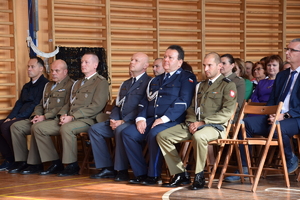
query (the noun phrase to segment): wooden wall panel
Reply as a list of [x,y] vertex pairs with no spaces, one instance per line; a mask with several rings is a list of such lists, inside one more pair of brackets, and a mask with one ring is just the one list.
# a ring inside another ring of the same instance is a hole
[[[68,46],[76,46],[104,47],[107,51],[107,59],[112,85],[112,95],[115,96],[121,82],[129,77],[128,70],[131,55],[139,51],[147,53],[150,59],[150,66],[147,72],[152,75],[152,62],[157,57],[162,57],[165,50],[169,45],[174,44],[182,45],[186,53],[185,60],[191,64],[199,80],[204,78],[202,70],[202,60],[205,54],[214,50],[220,54],[230,53],[245,60],[250,60],[254,62],[265,56],[272,54],[280,54],[285,58],[283,49],[290,40],[299,36],[300,24],[299,14],[300,4],[298,0],[168,0],[53,0],[44,1],[39,0],[39,7],[42,11],[40,22],[41,26],[39,48],[44,51],[53,51],[55,45]],[[45,8],[49,18],[43,16]]]
[[15,13],[14,6],[14,2],[9,0],[2,0],[0,3],[0,44],[1,42],[0,51],[0,115],[1,119],[6,117],[9,113],[18,97],[18,93],[17,82],[16,78],[17,74],[15,60],[16,57],[15,52],[15,30],[14,11]]

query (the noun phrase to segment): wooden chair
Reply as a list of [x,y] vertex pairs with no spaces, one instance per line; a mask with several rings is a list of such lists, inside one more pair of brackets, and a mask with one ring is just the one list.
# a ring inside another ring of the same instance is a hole
[[[287,188],[290,186],[283,146],[282,137],[280,126],[278,119],[283,103],[280,101],[279,105],[273,106],[265,106],[249,105],[246,102],[239,120],[239,124],[234,134],[233,139],[225,139],[218,141],[225,144],[230,145],[226,156],[219,180],[218,188],[221,188],[224,176],[240,176],[243,183],[243,177],[249,177],[252,184],[251,191],[255,193],[260,178],[263,170],[278,170],[283,172]],[[247,138],[246,133],[245,126],[242,120],[246,114],[267,115],[271,114],[275,114],[275,123],[272,124],[267,138]],[[268,152],[269,152],[270,146],[275,146],[279,147],[279,149],[282,166],[274,168],[265,165]],[[258,164],[257,167],[251,165],[250,156],[248,145],[263,145],[262,155]],[[235,148],[237,154],[238,168],[241,174],[231,173],[225,173],[227,169],[228,165],[230,159],[232,154],[233,148]],[[249,174],[242,174],[242,167],[240,153],[238,145],[243,143],[245,150]],[[237,129],[241,128],[243,139],[238,141],[237,137],[239,130]],[[275,130],[278,136],[278,139],[273,139],[274,134]],[[255,170],[255,174],[254,175],[253,170]],[[218,165],[218,163],[215,164]]]
[[[300,134],[296,134],[298,135],[294,135],[293,138],[296,139],[297,143],[298,153],[298,157],[300,154]],[[299,183],[300,179],[300,170],[298,170],[298,171],[297,179],[296,179]]]

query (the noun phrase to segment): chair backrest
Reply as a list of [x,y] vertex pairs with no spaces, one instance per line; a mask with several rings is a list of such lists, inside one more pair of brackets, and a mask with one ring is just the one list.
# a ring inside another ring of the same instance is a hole
[[225,138],[228,138],[229,134],[231,130],[231,128],[233,128],[233,132],[232,130],[233,133],[235,128],[234,124],[235,126],[234,120],[236,111],[238,107],[238,102],[237,102],[235,107],[234,110],[233,114],[232,115],[228,121],[227,127],[226,129]]
[[[274,123],[273,123],[269,132],[269,136],[268,138],[272,139],[274,134],[275,129],[277,128],[278,136],[279,138],[279,134],[281,137],[281,131],[279,127],[279,123],[278,121],[279,115],[281,111],[283,104],[283,102],[281,102],[277,105],[269,106],[263,105],[265,106],[249,104],[246,101],[243,112],[243,118],[246,114],[263,115],[270,115],[275,114]],[[246,138],[245,128],[243,122],[241,122],[242,126],[243,126],[242,130],[243,134],[243,138]]]

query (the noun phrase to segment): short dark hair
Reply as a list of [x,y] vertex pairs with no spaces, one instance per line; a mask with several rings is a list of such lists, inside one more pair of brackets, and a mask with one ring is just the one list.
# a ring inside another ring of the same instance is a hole
[[235,62],[235,61],[232,55],[230,54],[225,54],[221,56],[221,58],[225,57],[228,58],[230,64],[234,64]]
[[182,47],[178,45],[172,45],[167,48],[168,49],[176,50],[178,53],[178,60],[184,60],[184,51]]
[[41,67],[45,67],[43,59],[39,58],[41,57],[33,56],[35,57],[30,57],[30,59],[36,59],[37,60],[37,64],[41,66]]

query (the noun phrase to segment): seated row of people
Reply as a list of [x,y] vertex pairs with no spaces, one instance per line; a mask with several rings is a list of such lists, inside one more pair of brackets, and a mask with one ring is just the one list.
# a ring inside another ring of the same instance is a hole
[[[204,56],[203,67],[207,79],[198,83],[194,74],[181,68],[184,58],[184,50],[179,45],[170,45],[166,51],[162,60],[162,65],[165,72],[151,79],[146,73],[149,62],[148,56],[143,53],[137,53],[132,56],[129,68],[132,77],[123,83],[120,87],[116,103],[108,120],[96,124],[96,115],[102,112],[108,97],[108,82],[96,72],[98,61],[94,54],[83,55],[81,69],[87,79],[78,80],[70,89],[70,98],[60,110],[56,110],[55,118],[51,118],[35,123],[33,118],[31,127],[19,129],[17,123],[12,125],[13,144],[13,148],[23,148],[20,141],[24,141],[25,135],[31,134],[33,138],[27,160],[17,160],[17,165],[8,172],[26,174],[38,173],[42,175],[58,173],[59,176],[66,176],[78,174],[76,134],[86,131],[89,133],[97,169],[101,169],[99,173],[91,175],[91,178],[113,178],[117,181],[127,181],[134,184],[153,185],[160,181],[162,162],[164,157],[173,176],[172,182],[161,185],[167,187],[174,187],[191,182],[176,151],[174,144],[191,138],[196,162],[195,179],[190,189],[194,190],[203,188],[205,184],[204,173],[208,142],[223,137],[226,130],[226,125],[238,101],[240,105],[245,98],[245,81],[233,72],[235,64],[234,58],[229,54],[221,56],[213,52]],[[286,141],[294,134],[298,134],[298,129],[289,132],[290,126],[298,123],[298,107],[300,100],[298,89],[295,85],[295,78],[291,88],[288,82],[290,72],[300,70],[300,56],[296,55],[300,49],[300,38],[291,41],[286,51],[287,59],[292,65],[291,69],[279,73],[280,77],[275,80],[270,99],[267,104],[274,105],[283,100],[285,105],[280,123],[286,124],[283,131],[289,171],[294,171],[296,159],[294,155],[290,150]],[[43,111],[38,117],[45,114],[51,103],[61,98],[52,99],[63,89],[56,90],[56,95],[45,91],[40,105]],[[63,159],[61,162],[52,143],[50,136],[59,134],[62,138],[63,146]],[[115,137],[116,145],[114,161],[110,156],[105,138]],[[268,128],[268,120],[273,123],[271,115],[265,119],[264,126],[259,126],[255,123],[248,125],[251,131],[252,126]],[[143,155],[143,148],[145,140],[148,146],[149,156],[149,165]],[[52,161],[52,165],[44,172],[41,163]],[[128,169],[129,163],[136,178],[129,180]],[[253,130],[249,135],[260,134],[263,130]],[[286,94],[281,88],[284,84],[287,90],[287,98],[283,98]],[[62,163],[67,164],[66,168],[62,171],[63,167]],[[52,73],[57,73],[53,68]]]

